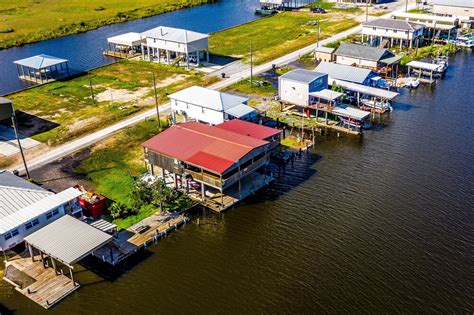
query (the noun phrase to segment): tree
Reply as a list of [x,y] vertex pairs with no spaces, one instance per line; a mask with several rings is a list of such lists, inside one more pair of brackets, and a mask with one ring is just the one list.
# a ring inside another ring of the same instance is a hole
[[150,203],[152,199],[152,191],[150,185],[146,182],[140,180],[136,182],[132,191],[133,207],[137,209],[140,209],[141,207]]
[[167,186],[164,180],[160,179],[154,182],[151,186],[151,201],[155,206],[159,206],[161,211],[162,209],[163,211],[163,206],[171,203],[175,201],[177,197],[177,192],[173,189]]

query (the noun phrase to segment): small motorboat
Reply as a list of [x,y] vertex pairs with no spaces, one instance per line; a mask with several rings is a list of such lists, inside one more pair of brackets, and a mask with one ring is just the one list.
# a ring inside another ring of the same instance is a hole
[[413,80],[408,83],[407,82],[407,87],[414,89],[416,89],[420,84],[420,80],[418,79],[414,79],[416,80]]

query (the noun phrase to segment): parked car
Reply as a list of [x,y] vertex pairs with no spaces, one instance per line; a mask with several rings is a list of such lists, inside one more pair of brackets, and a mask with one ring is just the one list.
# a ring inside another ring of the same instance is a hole
[[318,7],[314,8],[312,8],[311,11],[313,13],[317,13],[322,14],[326,13],[326,10],[322,8]]

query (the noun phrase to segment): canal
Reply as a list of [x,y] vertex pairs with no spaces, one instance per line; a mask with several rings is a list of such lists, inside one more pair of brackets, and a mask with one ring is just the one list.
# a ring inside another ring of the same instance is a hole
[[103,56],[102,52],[107,46],[107,38],[128,32],[141,32],[161,25],[182,28],[205,33],[214,32],[257,19],[254,9],[258,6],[259,0],[221,0],[214,3],[208,4],[123,23],[115,24],[80,34],[67,36],[4,50],[0,50],[0,96],[31,86],[33,84],[20,80],[17,76],[17,71],[13,61],[33,56],[42,53],[68,59],[74,72],[80,72],[113,62],[113,58]]
[[[470,313],[474,310],[474,276],[472,265],[474,250],[474,143],[472,82],[466,78],[474,78],[474,54],[466,51],[452,59],[446,78],[433,87],[421,86],[416,90],[402,92],[393,112],[385,116],[379,126],[365,133],[363,138],[320,138],[315,147],[285,168],[275,168],[276,181],[271,187],[220,216],[201,218],[199,227],[194,221],[150,249],[152,255],[113,282],[104,281],[90,272],[79,273],[79,280],[86,285],[47,313],[63,314],[208,313]],[[0,303],[20,314],[37,314],[46,312],[2,282],[0,286]]]

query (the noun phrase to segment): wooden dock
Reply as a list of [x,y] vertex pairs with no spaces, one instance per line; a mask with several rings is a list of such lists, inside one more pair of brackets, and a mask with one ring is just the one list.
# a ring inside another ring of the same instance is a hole
[[187,222],[188,218],[182,214],[168,214],[156,213],[136,224],[126,229],[119,232],[111,243],[97,250],[92,254],[108,264],[114,265],[122,261],[139,250],[145,248],[149,245],[154,243],[163,237],[167,236],[170,231],[178,229],[183,224]]
[[138,57],[142,54],[138,53],[133,53],[133,54],[121,52],[115,51],[107,50],[102,53],[106,56],[113,57],[121,59],[130,59]]
[[22,257],[6,262],[4,275],[3,279],[14,286],[17,291],[46,309],[51,307],[80,287],[79,283],[74,283],[71,279],[63,274],[56,274],[53,268],[47,267],[45,268],[43,264],[40,260],[40,256],[36,256],[34,262],[30,257],[24,258]]
[[226,190],[224,190],[223,196],[219,193],[207,197],[203,199],[199,192],[192,192],[188,193],[190,198],[197,201],[203,206],[211,210],[219,213],[225,211],[239,202],[263,188],[273,181],[273,177],[262,174],[256,173],[252,173],[243,178],[241,183],[242,189],[239,191],[237,183],[232,185]]

